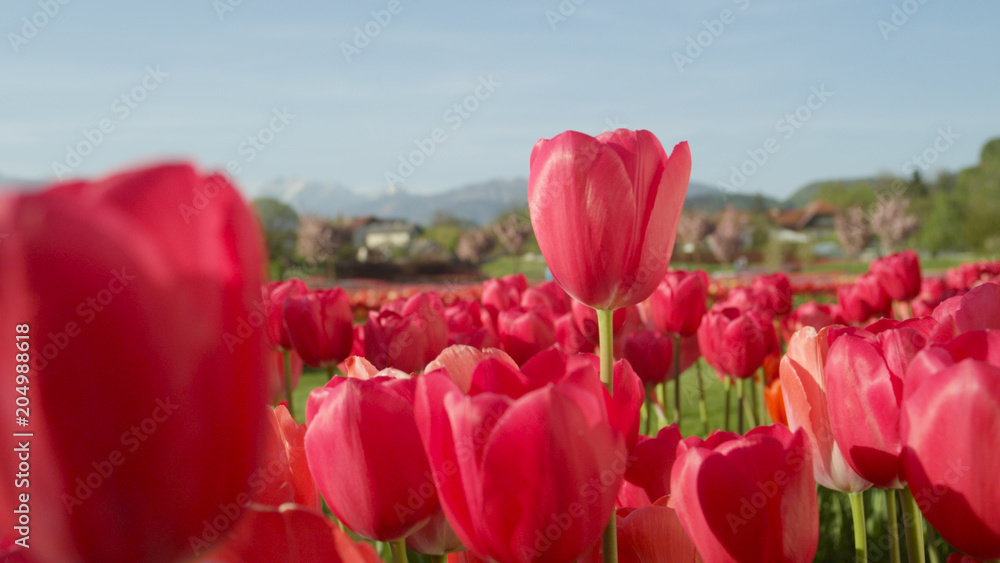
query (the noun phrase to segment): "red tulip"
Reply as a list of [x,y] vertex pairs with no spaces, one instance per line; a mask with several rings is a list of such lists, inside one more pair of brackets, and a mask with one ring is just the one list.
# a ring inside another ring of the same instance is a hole
[[500,313],[498,320],[498,331],[502,348],[520,365],[539,352],[555,344],[556,340],[555,325],[550,311],[546,308],[537,308],[530,310],[524,310],[517,307]]
[[364,356],[377,368],[382,369],[392,367],[411,373],[420,371],[426,364],[429,347],[425,321],[417,315],[403,316],[391,310],[370,311],[368,320],[364,327]]
[[911,371],[906,379],[902,414],[903,464],[905,475],[917,505],[930,523],[948,543],[961,551],[982,559],[1000,558],[1000,484],[995,471],[1000,464],[1000,367],[973,359],[964,359],[938,372]]
[[634,509],[626,508],[618,509],[618,562],[623,563],[694,563],[702,561],[692,540],[685,531],[674,508],[669,506],[667,496],[657,500],[649,506]]
[[834,437],[843,455],[859,475],[876,486],[894,488],[900,487],[903,481],[901,461],[899,457],[902,446],[899,431],[899,420],[904,375],[911,357],[923,346],[924,339],[915,329],[904,327],[884,331],[876,336],[866,331],[856,330],[836,337],[830,345],[825,366],[827,400]]
[[305,424],[297,425],[285,405],[280,405],[272,409],[268,409],[268,420],[270,428],[265,433],[264,455],[252,479],[253,502],[277,507],[286,503],[294,503],[317,511],[321,509],[318,491],[307,463],[304,441],[306,429]]
[[945,342],[965,332],[977,330],[1000,329],[1000,284],[992,283],[984,283],[977,286],[961,297],[953,297],[942,302],[933,312],[933,316],[940,324],[929,338],[935,342]]
[[676,271],[668,272],[653,293],[648,302],[653,323],[657,330],[663,333],[690,336],[696,333],[705,313],[708,288],[708,275],[703,271],[699,270],[694,272]]
[[521,296],[520,305],[525,308],[531,308],[537,305],[544,305],[550,308],[555,316],[559,316],[569,311],[571,303],[571,299],[559,285],[553,281],[548,281],[534,287],[530,287],[525,290]]
[[324,387],[311,392],[307,407],[307,428],[305,443],[309,467],[322,495],[333,514],[351,530],[366,538],[382,541],[398,540],[420,528],[441,509],[430,476],[430,468],[414,421],[413,400],[416,381],[394,370],[387,370],[369,379],[354,377],[335,377]]
[[541,561],[572,562],[597,542],[612,512],[625,467],[626,455],[621,434],[609,424],[600,381],[588,366],[558,383],[529,393],[516,400],[492,392],[467,397],[443,374],[436,372],[423,375],[417,382],[416,419],[430,461],[442,506],[458,537],[476,555],[509,562]]
[[877,279],[872,274],[865,274],[858,277],[853,285],[839,288],[837,294],[838,302],[843,317],[849,322],[864,322],[872,317],[887,316],[891,311],[891,300]]
[[784,426],[756,427],[745,436],[716,432],[704,443],[689,439],[679,447],[671,478],[671,501],[684,528],[697,547],[698,552],[708,561],[769,562],[811,562],[817,550],[819,528],[817,495],[812,473],[811,457],[803,430],[791,434]]
[[677,445],[683,440],[676,424],[672,424],[659,431],[655,438],[648,438],[639,442],[632,451],[630,463],[625,475],[626,481],[642,489],[651,502],[671,493],[671,471],[677,455]]
[[[269,387],[270,391],[268,395],[271,399],[271,402],[278,402],[286,399],[285,386],[286,382],[285,377],[285,353],[273,348],[266,354],[270,356],[269,367],[272,368],[268,377],[270,383]],[[300,380],[304,367],[301,356],[292,349],[289,353],[290,382],[292,389],[296,389]]]
[[249,508],[246,518],[242,520],[235,533],[205,560],[220,563],[267,563],[279,561],[292,561],[304,563],[381,563],[381,559],[370,544],[355,542],[328,519],[314,511],[291,505],[286,505],[279,508],[257,506]]
[[757,276],[752,283],[752,289],[759,299],[762,306],[776,316],[782,316],[788,314],[791,310],[793,302],[793,291],[788,278],[782,271],[773,274]]
[[423,361],[424,365],[434,359],[448,344],[448,324],[445,314],[445,307],[439,295],[433,292],[420,292],[407,299],[403,305],[400,314],[405,317],[414,316],[422,320],[426,335],[427,347]]
[[669,158],[652,132],[619,130],[593,137],[569,130],[549,140],[540,140],[531,152],[528,196],[532,223],[539,246],[556,281],[574,298],[593,308],[611,310],[635,304],[649,297],[667,271],[690,173],[690,153],[686,141],[678,144]]
[[772,352],[776,342],[773,324],[768,316],[752,309],[743,310],[728,307],[721,309],[713,309],[707,312],[697,333],[699,347],[707,362],[721,374],[739,378],[749,378],[762,365],[765,357]]
[[588,353],[594,351],[595,347],[593,343],[585,336],[581,334],[576,324],[572,313],[566,313],[556,319],[555,323],[556,337],[557,342],[560,348],[569,354]]
[[876,278],[890,298],[897,301],[910,301],[920,293],[921,285],[921,273],[918,256],[911,249],[874,260],[870,267],[870,271]]
[[646,387],[654,386],[665,381],[672,372],[674,349],[674,344],[672,339],[654,331],[646,331],[627,336],[624,342],[624,354],[625,358],[633,368]]
[[818,304],[814,301],[809,301],[792,310],[790,314],[783,319],[781,324],[783,339],[787,342],[795,332],[807,326],[811,327],[818,331],[827,326],[841,323],[839,308],[838,305]]
[[456,302],[445,309],[445,316],[448,325],[449,337],[448,341],[449,345],[462,344],[482,348],[494,347],[498,345],[498,337],[488,323],[483,322],[483,313],[479,301],[472,300]]
[[527,288],[527,281],[522,275],[518,277],[509,276],[502,278],[489,279],[483,282],[481,300],[484,309],[489,312],[495,323],[500,312],[505,311],[519,304],[522,291]]
[[[579,333],[589,340],[595,346],[599,345],[599,333],[597,315],[596,310],[578,301],[574,301],[571,306],[572,316],[574,322]],[[628,315],[628,308],[620,308],[615,310],[612,316],[612,329],[613,337],[616,339],[622,335]]]
[[818,483],[829,489],[854,493],[865,490],[872,485],[854,471],[844,457],[837,443],[831,426],[830,409],[826,391],[827,377],[824,367],[826,362],[828,347],[828,328],[818,332],[810,326],[795,333],[788,344],[788,353],[781,359],[780,368],[781,390],[789,429],[794,431],[801,428],[807,435],[812,454],[814,477]]
[[480,349],[463,345],[454,345],[447,348],[434,360],[427,365],[425,369],[426,374],[441,369],[446,370],[449,376],[463,392],[468,393],[472,386],[473,376],[476,369],[481,362],[486,359],[494,359],[506,364],[515,370],[518,368],[517,364],[506,352],[494,348]]
[[292,350],[292,343],[286,327],[283,312],[284,301],[289,297],[300,295],[306,293],[308,289],[304,281],[294,278],[283,281],[269,282],[263,289],[267,315],[267,333],[270,343],[282,351]]
[[312,291],[286,298],[282,306],[287,332],[293,347],[307,365],[320,368],[335,366],[349,356],[353,343],[353,317],[348,296],[341,287],[327,290]]
[[[220,506],[237,501],[257,463],[267,390],[265,319],[259,307],[264,263],[258,222],[235,189],[221,175],[203,176],[188,165],[164,165],[122,173],[93,182],[67,182],[37,193],[0,197],[0,232],[9,234],[0,245],[0,323],[11,336],[24,334],[30,369],[21,385],[30,387],[30,426],[14,426],[14,411],[2,422],[9,454],[21,443],[30,443],[30,490],[15,483],[17,455],[3,455],[0,465],[12,481],[0,489],[4,504],[17,509],[16,495],[30,493],[30,555],[44,561],[171,561],[192,556],[189,540],[220,514]],[[23,397],[14,387],[15,353],[0,355],[0,370],[11,378],[0,394],[5,405]],[[33,438],[11,438],[13,432],[33,431]]]

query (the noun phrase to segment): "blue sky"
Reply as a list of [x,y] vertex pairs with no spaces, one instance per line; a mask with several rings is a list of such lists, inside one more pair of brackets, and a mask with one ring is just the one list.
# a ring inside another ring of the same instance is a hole
[[[927,166],[926,174],[974,165],[984,141],[1000,135],[998,1],[824,0],[809,1],[721,0],[694,2],[576,0],[428,2],[401,0],[345,2],[238,0],[116,1],[16,0],[0,6],[0,175],[28,179],[99,175],[121,167],[163,158],[190,158],[209,168],[232,166],[238,182],[252,193],[261,183],[279,176],[339,182],[365,193],[385,191],[391,180],[414,192],[432,192],[492,178],[526,177],[533,142],[571,128],[592,134],[614,127],[652,130],[667,148],[688,139],[693,155],[693,180],[782,197],[812,180],[891,173]],[[934,162],[913,163],[922,154]]]

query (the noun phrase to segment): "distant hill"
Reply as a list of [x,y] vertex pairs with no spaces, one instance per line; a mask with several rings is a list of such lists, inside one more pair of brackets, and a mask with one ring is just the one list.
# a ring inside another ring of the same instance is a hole
[[884,177],[870,177],[870,178],[836,179],[813,182],[802,187],[787,198],[784,203],[788,207],[799,208],[803,207],[815,199],[822,188],[827,185],[835,185],[845,191],[850,190],[865,185],[875,188],[887,187],[891,180]]

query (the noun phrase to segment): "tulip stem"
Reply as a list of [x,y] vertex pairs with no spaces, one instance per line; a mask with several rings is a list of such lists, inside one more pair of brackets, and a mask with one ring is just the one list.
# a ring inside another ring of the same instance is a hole
[[724,377],[725,399],[725,412],[724,427],[727,432],[731,431],[730,416],[732,382],[730,377]]
[[[607,387],[609,394],[613,395],[613,310],[596,309],[599,335],[600,371],[601,379]],[[603,534],[602,551],[604,563],[617,563],[617,523],[615,514],[613,510]]]
[[756,426],[753,413],[753,409],[750,407],[748,399],[745,393],[745,379],[737,379],[736,382],[738,409],[739,420],[738,423],[738,433],[743,434],[744,418],[751,428]]
[[673,360],[675,377],[674,380],[675,390],[674,403],[675,407],[674,418],[678,426],[679,431],[681,427],[681,409],[680,374],[681,338],[680,334],[673,334],[674,344],[674,355]]
[[407,554],[405,542],[405,538],[388,542],[390,547],[393,563],[408,563]]
[[767,386],[766,379],[767,375],[762,367],[760,372],[759,393],[760,391],[758,417],[761,425],[765,425],[767,420],[766,397],[765,391]]
[[901,563],[901,559],[899,539],[899,532],[897,512],[897,501],[895,489],[883,489],[885,498],[888,516],[888,532],[890,540],[890,563]]
[[654,435],[651,433],[652,429],[652,421],[654,414],[653,400],[649,392],[647,392],[645,400],[646,413],[645,432],[643,432],[647,435]]
[[924,542],[923,517],[909,488],[905,486],[900,492],[903,517],[903,525],[905,532],[905,536],[907,547],[908,561],[911,563],[925,563]]
[[440,555],[430,555],[428,556],[431,562],[432,563],[446,563],[448,558],[447,554]]
[[859,563],[867,563],[867,551],[866,522],[863,496],[863,492],[848,493],[852,510],[855,545],[856,561]]
[[664,420],[664,424],[669,424],[670,420],[672,419],[672,415],[670,413],[670,404],[668,398],[668,382],[666,379],[660,386],[662,404],[662,408]]
[[709,429],[707,409],[707,405],[704,382],[702,375],[701,361],[696,361],[697,379],[700,396],[699,401],[699,413],[703,427],[703,430],[706,437],[709,433]]
[[598,321],[600,356],[600,375],[610,394],[613,394],[613,310],[596,309]]
[[330,366],[326,368],[328,376],[328,380],[331,380],[339,374],[338,370],[336,366]]
[[295,419],[295,413],[293,405],[293,393],[291,379],[291,351],[283,351],[283,366],[284,372],[285,392],[288,411],[294,422]]

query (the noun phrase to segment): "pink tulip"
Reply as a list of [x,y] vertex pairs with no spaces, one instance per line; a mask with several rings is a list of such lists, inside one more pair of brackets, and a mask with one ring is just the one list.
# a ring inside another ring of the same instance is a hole
[[632,451],[630,462],[625,478],[627,482],[638,487],[643,491],[650,502],[664,496],[670,495],[671,473],[677,454],[677,447],[682,439],[680,432],[676,424],[672,424],[660,430],[654,438],[648,438],[639,442]]
[[697,563],[702,561],[693,542],[684,529],[674,508],[669,506],[667,497],[662,497],[647,507],[618,509],[618,563]]
[[593,308],[611,310],[635,304],[649,297],[667,271],[690,173],[690,153],[686,142],[678,144],[669,158],[652,132],[619,130],[593,137],[569,130],[549,140],[539,140],[530,156],[529,205],[534,232],[553,277],[574,298]]
[[316,484],[309,469],[304,442],[306,430],[306,424],[297,425],[285,405],[280,405],[268,411],[269,431],[266,431],[264,455],[252,480],[255,503],[271,505],[276,507],[286,503],[293,503],[317,511],[321,510],[320,499]]
[[933,312],[933,317],[941,324],[931,336],[931,340],[937,342],[945,342],[965,332],[976,330],[995,329],[1000,329],[1000,284],[992,283],[984,283],[977,286],[961,297],[953,297],[942,302]]
[[856,473],[849,465],[836,442],[831,425],[826,389],[826,375],[824,367],[828,348],[828,330],[824,328],[818,333],[811,327],[806,327],[795,333],[789,342],[787,354],[782,358],[780,364],[781,392],[783,396],[788,427],[793,431],[802,428],[809,439],[812,455],[814,477],[818,483],[832,490],[854,493],[868,489],[872,485]]
[[653,324],[660,333],[688,336],[695,334],[706,311],[706,303],[708,291],[708,275],[703,271],[699,270],[694,272],[676,271],[668,272],[653,293],[648,302]]
[[876,278],[890,298],[897,301],[909,301],[915,298],[920,293],[921,285],[921,273],[918,256],[911,249],[874,260],[870,267],[870,271]]
[[717,432],[704,442],[689,439],[679,447],[671,478],[671,499],[684,529],[706,561],[769,562],[811,562],[817,550],[819,530],[817,494],[812,474],[812,463],[805,433],[800,430],[793,434],[780,425],[754,428],[744,436]]
[[556,339],[559,347],[566,352],[570,354],[587,353],[594,351],[595,347],[593,343],[585,336],[578,329],[572,313],[566,313],[556,319],[555,323]]
[[428,373],[417,380],[416,419],[431,464],[441,504],[458,537],[474,554],[500,561],[518,562],[535,561],[565,562],[574,561],[597,542],[612,512],[627,460],[622,435],[610,425],[599,379],[585,368],[557,383],[528,393],[517,400],[489,392],[467,397],[441,372]]
[[268,338],[272,345],[283,351],[292,350],[292,343],[286,327],[283,312],[284,301],[289,297],[300,295],[306,293],[308,289],[304,281],[296,278],[292,278],[287,280],[271,282],[264,286],[263,293],[265,301],[265,309],[268,315],[267,320],[267,332]]
[[544,305],[550,308],[555,316],[559,316],[569,311],[571,303],[571,298],[558,284],[553,281],[548,281],[534,287],[530,287],[525,290],[521,296],[520,303],[521,307],[529,309],[537,305]]
[[327,290],[312,291],[286,298],[282,306],[286,329],[293,348],[302,358],[305,363],[313,367],[324,368],[337,365],[349,356],[353,343],[353,317],[348,296],[341,287]]
[[819,304],[814,301],[808,301],[791,311],[789,315],[782,319],[781,327],[784,340],[788,341],[795,332],[807,326],[811,327],[818,331],[827,326],[841,323],[839,307],[835,305]]
[[448,324],[445,314],[445,307],[439,295],[433,292],[420,292],[406,300],[402,307],[400,314],[405,317],[415,317],[421,319],[426,336],[427,344],[423,364],[432,361],[448,344]]
[[624,342],[624,357],[633,368],[646,387],[651,387],[663,382],[671,375],[673,364],[674,344],[672,339],[654,331],[646,331],[627,336]]
[[1000,367],[973,359],[964,359],[940,371],[932,372],[912,370],[906,380],[902,413],[901,432],[904,445],[902,457],[905,475],[917,505],[930,523],[948,543],[961,551],[982,559],[1000,558],[1000,483],[995,472],[1000,465]]
[[761,306],[776,316],[782,316],[788,314],[791,310],[793,302],[793,292],[788,277],[781,271],[773,274],[757,276],[752,283],[752,288],[760,301]]
[[[578,301],[574,301],[571,307],[572,317],[578,331],[596,347],[599,343],[599,335],[597,315],[596,310]],[[619,308],[614,311],[612,319],[612,330],[613,336],[616,340],[622,335],[628,315],[629,308]]]
[[550,311],[546,308],[537,308],[529,310],[524,310],[517,307],[501,312],[498,319],[498,331],[502,348],[520,365],[539,352],[555,344],[556,340],[555,323]]
[[446,307],[445,316],[448,326],[449,336],[448,341],[449,345],[456,344],[461,344],[473,346],[479,348],[495,347],[499,343],[498,338],[490,324],[483,322],[483,312],[478,301],[471,300],[458,302]]
[[[258,222],[238,192],[220,175],[203,175],[188,165],[173,164],[128,171],[91,182],[69,181],[38,192],[0,196],[0,233],[8,234],[0,244],[0,325],[6,330],[10,353],[0,355],[0,371],[8,378],[0,396],[11,409],[2,424],[6,442],[0,466],[9,479],[0,490],[9,524],[20,494],[30,494],[30,556],[40,561],[170,561],[192,557],[190,537],[200,537],[206,523],[246,491],[248,478],[256,468],[266,411],[268,349],[261,295],[264,259]],[[18,439],[13,432],[33,432],[30,442],[30,490],[16,484]],[[29,427],[15,426],[15,374],[26,375],[19,385],[29,387]],[[15,367],[15,352],[29,355],[28,374]],[[192,208],[192,197],[214,194],[203,208]],[[15,334],[27,335],[25,349],[14,350]]]
[[453,345],[443,350],[439,356],[425,367],[426,373],[441,369],[446,370],[449,376],[463,392],[468,393],[472,385],[474,371],[482,361],[488,359],[494,359],[504,363],[516,370],[518,367],[516,363],[506,352],[494,348],[480,349],[463,345]]
[[697,333],[699,347],[707,362],[721,374],[743,379],[750,377],[763,364],[764,358],[774,350],[776,341],[773,323],[767,315],[752,309],[743,310],[728,307],[721,309],[713,309],[707,312]]
[[427,357],[430,349],[425,320],[416,315],[403,316],[391,310],[369,311],[369,318],[364,327],[364,356],[379,369],[393,367],[411,373],[420,371],[429,360]]

